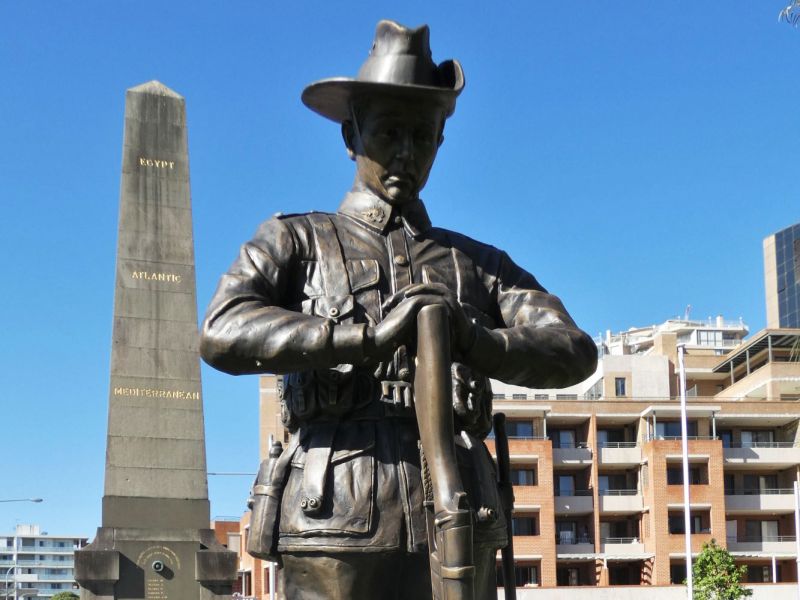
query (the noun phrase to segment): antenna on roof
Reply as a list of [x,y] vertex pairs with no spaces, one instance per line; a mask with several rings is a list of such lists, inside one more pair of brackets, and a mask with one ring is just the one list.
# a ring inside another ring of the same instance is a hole
[[690,315],[692,307],[693,306],[689,303],[686,307],[684,315],[684,320],[688,321],[690,319]]

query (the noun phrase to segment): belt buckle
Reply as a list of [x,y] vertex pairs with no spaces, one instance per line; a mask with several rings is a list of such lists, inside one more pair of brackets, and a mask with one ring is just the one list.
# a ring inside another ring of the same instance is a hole
[[[413,387],[410,382],[399,380],[385,380],[381,382],[381,390],[382,392],[381,401],[387,404],[387,414],[393,414],[395,410],[399,415],[405,409],[413,409]],[[390,409],[393,413],[389,413]]]

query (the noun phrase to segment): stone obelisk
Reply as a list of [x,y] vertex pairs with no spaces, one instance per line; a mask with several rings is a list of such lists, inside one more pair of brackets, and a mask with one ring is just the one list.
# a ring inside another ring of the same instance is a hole
[[158,82],[154,81],[127,90],[126,103],[109,397],[109,413],[102,523],[92,544],[76,555],[76,579],[82,585],[82,599],[202,600],[230,597],[231,585],[236,576],[236,554],[218,545],[210,528],[201,381],[200,376],[194,258],[185,103],[184,98]]

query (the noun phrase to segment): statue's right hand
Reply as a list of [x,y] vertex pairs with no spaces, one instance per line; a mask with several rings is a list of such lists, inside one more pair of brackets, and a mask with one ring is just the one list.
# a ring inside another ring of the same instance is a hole
[[[373,328],[370,328],[368,335],[372,338],[371,358],[376,359],[388,358],[399,346],[407,344],[413,340],[416,333],[416,317],[421,308],[431,305],[446,305],[445,299],[440,296],[431,294],[422,294],[406,298],[397,303],[389,312],[385,318]],[[385,304],[384,308],[391,306],[391,304]]]

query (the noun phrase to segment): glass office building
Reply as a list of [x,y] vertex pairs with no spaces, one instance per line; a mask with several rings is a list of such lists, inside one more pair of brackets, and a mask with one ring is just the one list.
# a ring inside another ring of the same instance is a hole
[[769,328],[800,328],[800,222],[778,232],[764,240],[765,280],[767,308],[767,324]]

